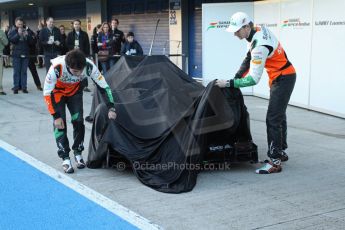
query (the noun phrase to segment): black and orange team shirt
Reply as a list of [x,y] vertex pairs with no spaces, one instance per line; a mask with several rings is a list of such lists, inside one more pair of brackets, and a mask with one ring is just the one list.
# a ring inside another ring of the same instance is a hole
[[86,59],[86,65],[81,75],[79,76],[74,76],[68,69],[65,62],[65,56],[60,56],[52,60],[51,59],[52,64],[46,76],[45,80],[43,93],[48,109],[50,113],[55,119],[60,117],[59,111],[57,111],[56,106],[61,100],[62,97],[70,97],[76,94],[79,90],[80,86],[80,82],[85,78],[90,77],[101,91],[103,95],[106,95],[105,99],[109,108],[114,107],[114,101],[111,90],[104,78],[95,65],[90,59]]
[[233,81],[229,84],[233,86],[233,87],[238,88],[256,85],[259,81],[263,73],[263,70],[266,69],[269,77],[269,86],[271,87],[273,81],[278,77],[282,75],[287,75],[295,73],[295,69],[288,59],[285,51],[278,40],[270,30],[264,27],[258,27],[250,42],[248,44],[249,51],[245,60],[242,64],[241,68],[239,72],[243,73],[242,78],[237,78],[229,81]]

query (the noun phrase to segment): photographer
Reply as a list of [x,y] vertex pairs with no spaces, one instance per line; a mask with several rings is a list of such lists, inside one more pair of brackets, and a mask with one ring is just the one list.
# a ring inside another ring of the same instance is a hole
[[29,46],[35,43],[34,36],[33,32],[26,27],[24,27],[24,21],[21,17],[15,18],[15,25],[9,33],[9,40],[13,45],[13,73],[14,85],[13,90],[14,94],[18,94],[18,90],[21,88],[24,93],[28,93],[27,88],[27,71],[29,60],[28,56],[29,54]]

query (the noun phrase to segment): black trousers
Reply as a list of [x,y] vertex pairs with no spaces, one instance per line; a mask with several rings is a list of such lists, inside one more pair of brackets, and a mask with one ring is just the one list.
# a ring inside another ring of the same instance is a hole
[[288,147],[287,142],[287,130],[286,111],[289,100],[294,88],[295,83],[296,79],[296,74],[292,74],[290,75],[283,75],[274,80],[271,87],[270,92],[270,96],[266,119],[267,132],[268,150],[268,157],[276,159],[280,158],[282,149],[283,151]]
[[44,61],[46,70],[47,73],[51,65],[51,59],[53,59],[57,57],[57,54],[50,54],[46,53],[44,57]]
[[62,97],[60,102],[56,104],[57,109],[59,112],[64,122],[65,128],[63,129],[58,129],[54,127],[54,132],[57,145],[58,149],[58,154],[60,158],[64,159],[68,157],[70,152],[69,141],[67,136],[66,105],[71,115],[71,120],[73,127],[73,136],[74,142],[72,146],[72,150],[74,150],[74,153],[81,153],[84,149],[83,145],[85,133],[85,128],[83,116],[83,93],[81,89],[75,95],[68,97]]
[[29,58],[29,64],[28,66],[34,80],[34,82],[36,86],[37,87],[41,87],[41,83],[40,80],[35,64],[36,58],[31,58],[33,57]]

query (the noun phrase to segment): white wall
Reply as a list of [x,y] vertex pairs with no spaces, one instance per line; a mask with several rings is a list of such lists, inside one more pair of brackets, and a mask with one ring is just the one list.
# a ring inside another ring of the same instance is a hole
[[[202,47],[203,79],[205,85],[215,79],[229,79],[233,78],[244,58],[247,52],[247,47],[246,42],[241,41],[238,39],[231,33],[225,31],[227,24],[230,20],[231,15],[238,11],[245,11],[253,18],[253,11],[254,7],[252,3],[247,2],[245,3],[233,3],[231,4],[227,3],[205,4],[202,5]],[[241,90],[246,94],[252,94],[252,87],[248,87]],[[216,23],[214,28],[210,27],[212,23]]]
[[[343,117],[345,117],[345,70],[345,59],[344,55],[345,51],[345,0],[333,0],[329,1],[319,0],[314,0],[313,21],[312,54],[311,62],[312,66],[311,71],[310,94],[310,108],[320,111]],[[335,25],[334,22],[342,22],[342,25]],[[326,22],[329,24],[322,25],[318,22]]]
[[310,64],[312,29],[312,0],[285,0],[281,2],[280,41],[287,54],[288,58],[296,69],[297,77],[296,84],[290,100],[290,104],[296,105],[307,108],[309,102]]
[[[323,112],[345,118],[345,96],[342,92],[345,85],[345,59],[343,55],[345,48],[344,36],[345,32],[345,0],[269,0],[252,3],[203,4],[203,67],[204,79],[209,80],[217,76],[224,76],[228,79],[233,76],[240,64],[246,50],[245,43],[232,36],[225,36],[226,32],[220,31],[210,33],[204,30],[209,24],[212,17],[219,20],[229,20],[231,15],[237,11],[248,12],[249,15],[253,15],[255,25],[266,25],[279,39],[297,73],[297,79],[295,88],[290,100],[290,104]],[[266,72],[262,77],[260,83],[253,88],[253,95],[268,98],[269,96],[268,78]],[[224,50],[214,49],[220,47],[219,43],[224,46]],[[227,19],[222,19],[227,15],[229,15]],[[224,45],[223,43],[232,43]]]

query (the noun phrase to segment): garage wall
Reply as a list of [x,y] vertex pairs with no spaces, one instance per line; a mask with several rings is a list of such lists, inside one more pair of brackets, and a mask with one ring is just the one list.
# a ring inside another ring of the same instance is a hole
[[120,21],[119,29],[122,30],[125,34],[130,31],[134,32],[135,38],[140,44],[143,48],[144,54],[148,54],[155,29],[157,20],[160,19],[159,25],[157,31],[154,45],[153,46],[152,54],[163,54],[163,50],[166,45],[167,49],[167,53],[169,53],[169,43],[165,42],[169,40],[169,17],[168,13],[161,13],[157,14],[136,14],[134,18],[133,15],[112,15]]
[[86,4],[87,3],[83,2],[82,3],[66,4],[58,6],[54,6],[49,8],[49,16],[53,17],[55,26],[58,27],[61,25],[65,25],[65,33],[68,34],[71,30],[72,32],[71,22],[75,19],[79,19],[81,22],[81,26],[82,30],[87,31],[86,14]]
[[202,12],[201,8],[198,8],[193,5],[192,4],[193,9],[190,11],[189,18],[189,64],[188,68],[190,76],[195,77],[201,78],[202,76]]
[[26,24],[31,30],[35,32],[37,31],[38,21],[38,8],[36,7],[28,7],[26,8],[21,8],[13,10],[13,22],[10,22],[10,26],[12,26],[14,25],[14,21],[16,17],[22,17],[24,20]]
[[144,54],[148,54],[155,29],[157,20],[160,19],[152,52],[152,55],[163,54],[165,47],[165,53],[169,53],[169,32],[169,1],[167,0],[162,1],[152,0],[133,1],[127,0],[108,1],[108,22],[113,18],[117,18],[119,21],[119,29],[123,31],[125,34],[130,31],[134,32],[135,38],[143,48]]

